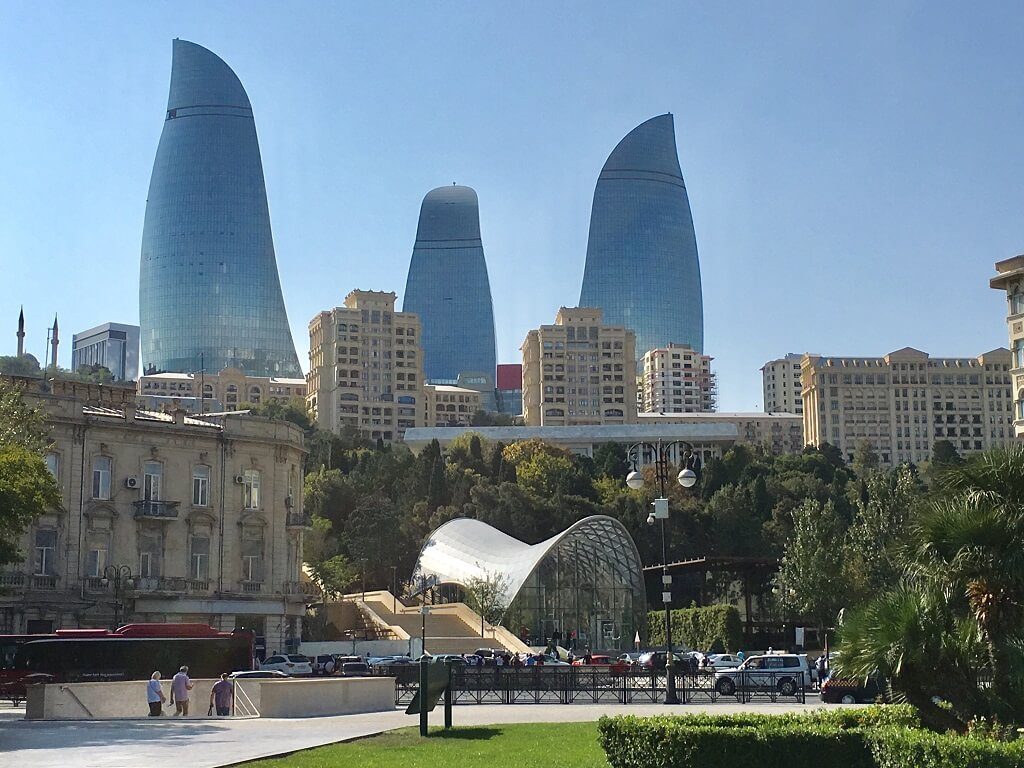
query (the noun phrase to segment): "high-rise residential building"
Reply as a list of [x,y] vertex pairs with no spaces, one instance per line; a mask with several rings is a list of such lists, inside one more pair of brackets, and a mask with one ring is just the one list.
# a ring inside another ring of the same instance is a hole
[[472,386],[485,394],[485,407],[492,409],[496,358],[495,332],[491,294],[481,237],[477,194],[471,187],[452,185],[433,189],[423,198],[403,303],[403,311],[418,314],[423,328],[422,346],[425,354],[424,371],[429,382],[453,385],[460,379],[486,379],[485,383]]
[[139,364],[139,326],[114,323],[107,323],[73,335],[71,369],[77,372],[82,366],[101,366],[109,369],[115,381],[134,381],[138,380]]
[[677,413],[714,412],[717,404],[717,388],[715,375],[711,369],[712,357],[699,353],[686,344],[669,344],[668,346],[650,350],[643,355],[641,378],[639,384],[639,411],[645,413]]
[[995,263],[997,275],[989,281],[992,288],[1005,291],[1007,303],[1006,321],[1012,355],[1010,372],[1014,397],[1014,429],[1017,437],[1024,436],[1024,254]]
[[406,429],[422,424],[423,415],[423,356],[420,319],[413,313],[395,311],[396,293],[354,290],[345,297],[344,306],[319,313],[309,324],[310,341],[307,403],[319,427],[337,433],[345,429],[355,430],[372,439],[391,443],[401,439]]
[[[22,379],[29,402],[39,407],[50,431],[45,461],[61,494],[62,504],[34,520],[18,540],[19,559],[0,569],[0,633],[49,633],[61,628],[104,628],[116,622],[199,622],[225,631],[244,626],[255,630],[258,654],[263,655],[277,649],[297,651],[310,590],[302,580],[303,535],[312,523],[304,512],[302,472],[305,453],[302,429],[288,422],[238,414],[212,419],[137,409],[133,387]],[[105,570],[112,566],[130,569],[131,579],[122,593]]]
[[472,424],[473,415],[481,409],[481,393],[476,390],[456,386],[428,384],[424,386],[424,417],[421,423],[425,426],[467,426]]
[[637,411],[635,337],[633,331],[621,326],[603,324],[601,310],[596,308],[562,308],[557,313],[554,325],[543,325],[538,329],[529,331],[521,347],[523,358],[522,378],[524,422],[531,426],[561,426],[635,423]]
[[801,374],[801,362],[803,355],[796,353],[789,353],[783,357],[768,362],[761,368],[763,384],[763,408],[766,413],[782,413],[803,414]]
[[159,409],[180,407],[191,412],[206,413],[225,411],[235,411],[272,402],[284,403],[297,398],[305,400],[307,392],[307,381],[302,378],[257,377],[247,375],[242,370],[229,368],[213,374],[198,373],[168,373],[146,374],[139,379],[138,393],[147,407]]
[[868,441],[884,466],[921,462],[930,458],[935,441],[947,440],[964,456],[993,448],[1009,446],[1014,438],[1011,353],[1003,347],[972,358],[931,358],[927,353],[908,347],[878,358],[803,356],[801,365],[804,429],[806,443],[819,446],[826,442],[836,445],[850,461],[859,443]]
[[522,414],[523,402],[523,372],[522,363],[517,364],[497,364],[497,403],[499,412],[509,415],[518,416]]
[[290,332],[278,274],[261,159],[251,104],[237,76],[220,58],[197,44],[175,39],[169,98],[149,188],[141,250],[140,306],[142,366],[146,370],[181,372],[237,368],[256,376],[298,377],[302,375]]
[[606,322],[632,329],[636,335],[637,355],[672,343],[689,344],[696,352],[703,352],[703,316],[701,279],[695,235],[688,198],[677,155],[672,114],[665,114],[643,122],[618,143],[603,167],[595,189],[580,306],[602,308]]

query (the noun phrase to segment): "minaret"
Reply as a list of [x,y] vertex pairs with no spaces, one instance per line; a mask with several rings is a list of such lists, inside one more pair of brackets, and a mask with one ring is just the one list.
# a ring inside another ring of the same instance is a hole
[[55,370],[57,366],[58,348],[59,343],[58,332],[58,325],[57,316],[55,315],[53,327],[53,332],[51,341],[52,353],[51,365]]
[[19,313],[17,336],[17,357],[20,358],[24,355],[24,343],[25,331],[23,307],[22,307]]

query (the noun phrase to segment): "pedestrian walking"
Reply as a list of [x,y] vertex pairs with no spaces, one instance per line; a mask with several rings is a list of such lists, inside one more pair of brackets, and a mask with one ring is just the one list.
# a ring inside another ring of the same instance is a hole
[[189,716],[189,693],[193,687],[193,683],[188,676],[188,666],[183,665],[177,674],[172,678],[171,689],[171,700],[175,707],[175,715]]
[[233,684],[228,678],[228,673],[222,673],[218,682],[213,685],[210,698],[210,708],[207,714],[211,714],[215,707],[217,716],[221,717],[228,716],[230,712],[233,695]]
[[157,717],[162,715],[162,705],[166,698],[160,683],[161,675],[160,671],[154,671],[151,676],[150,680],[147,684],[147,701],[149,705],[149,717]]

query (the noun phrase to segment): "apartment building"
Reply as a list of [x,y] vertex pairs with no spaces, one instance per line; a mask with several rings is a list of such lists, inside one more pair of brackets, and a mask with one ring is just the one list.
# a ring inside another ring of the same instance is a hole
[[425,426],[466,426],[471,425],[473,414],[482,409],[482,394],[477,390],[454,386],[429,384],[424,386],[424,415],[421,424]]
[[639,387],[640,398],[639,409],[641,413],[675,413],[714,412],[717,404],[717,388],[715,376],[711,369],[712,357],[695,351],[691,346],[684,344],[670,344],[666,347],[649,350],[643,356],[641,367],[642,372]]
[[45,458],[62,494],[63,504],[35,521],[19,543],[25,559],[0,571],[0,633],[47,633],[59,628],[104,627],[131,622],[198,622],[225,630],[243,627],[255,630],[259,651],[297,648],[310,589],[301,579],[303,536],[311,521],[303,512],[303,436],[298,426],[238,413],[217,418],[188,416],[183,409],[166,414],[136,409],[134,389],[26,379],[27,398],[42,409],[53,440]]
[[801,374],[801,362],[803,355],[796,353],[790,353],[781,358],[767,362],[761,369],[763,385],[763,408],[766,413],[780,413],[803,414],[803,408]]
[[1011,354],[1003,347],[973,358],[933,358],[924,352],[908,347],[878,358],[803,356],[801,365],[804,429],[806,442],[815,445],[828,442],[839,447],[847,459],[851,461],[857,444],[867,439],[886,466],[929,460],[935,440],[949,440],[962,455],[1009,445],[1014,437]]
[[337,433],[346,428],[357,430],[372,439],[392,443],[402,439],[406,429],[420,424],[424,417],[424,384],[420,321],[416,314],[395,311],[396,293],[354,290],[345,297],[344,306],[320,313],[310,321],[310,368],[307,378],[307,403],[319,426]]
[[1010,372],[1014,397],[1014,430],[1017,437],[1024,436],[1024,254],[995,263],[997,275],[990,280],[990,288],[1005,291],[1007,304],[1006,322],[1012,356]]
[[596,308],[562,308],[557,312],[554,325],[545,325],[529,332],[521,347],[523,358],[522,380],[524,421],[529,426],[560,426],[635,423],[637,398],[636,379],[635,334],[622,326],[603,325],[601,310]]
[[181,407],[193,413],[207,413],[225,411],[235,411],[247,405],[258,405],[270,402],[286,402],[295,398],[306,399],[307,384],[305,379],[250,376],[236,368],[226,368],[218,373],[152,373],[141,376],[138,383],[138,392],[144,406],[158,410],[168,407]]

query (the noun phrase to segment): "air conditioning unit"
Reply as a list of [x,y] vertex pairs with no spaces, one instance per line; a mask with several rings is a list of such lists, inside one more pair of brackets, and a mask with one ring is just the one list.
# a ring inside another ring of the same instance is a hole
[[239,485],[243,485],[245,482],[245,476],[243,475],[235,475],[234,478],[234,483]]
[[124,484],[126,488],[131,489],[136,489],[140,487],[140,479],[136,476],[130,476],[125,479]]

